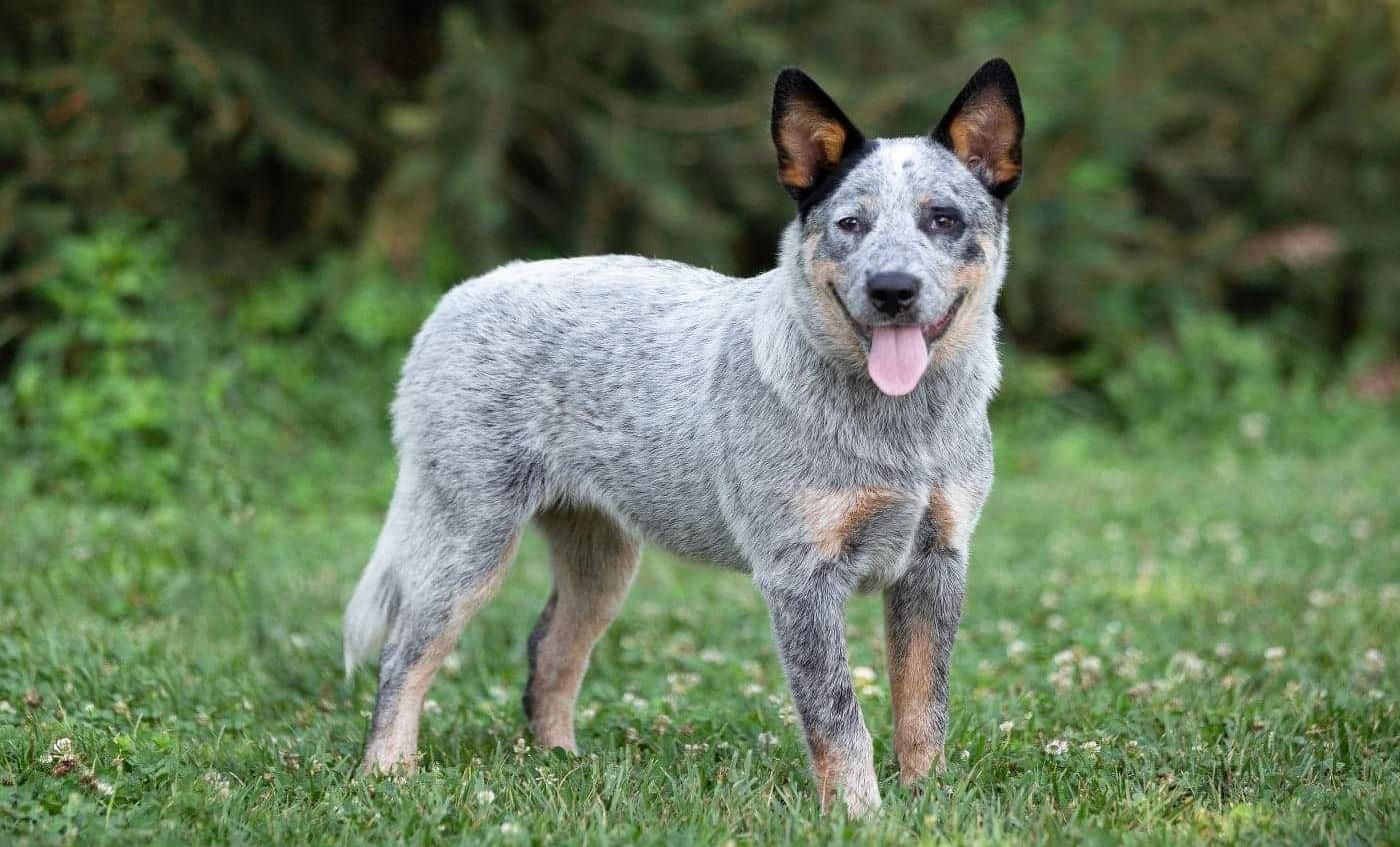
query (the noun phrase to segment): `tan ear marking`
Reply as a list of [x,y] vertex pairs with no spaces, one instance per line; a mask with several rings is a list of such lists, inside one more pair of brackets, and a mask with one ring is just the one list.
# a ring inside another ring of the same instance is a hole
[[783,117],[779,132],[785,154],[781,174],[783,184],[798,188],[811,188],[821,171],[835,167],[839,163],[847,135],[841,124],[810,109],[798,107],[793,109]]
[[992,183],[1000,184],[1016,178],[1021,173],[1021,162],[1016,149],[1018,128],[1015,114],[1005,102],[997,99],[970,104],[953,120],[948,131],[956,154],[972,172],[983,170]]

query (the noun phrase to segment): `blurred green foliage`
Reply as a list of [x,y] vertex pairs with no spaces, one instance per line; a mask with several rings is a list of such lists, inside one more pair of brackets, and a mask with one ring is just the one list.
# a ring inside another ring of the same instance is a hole
[[[86,479],[98,495],[157,500],[184,481],[193,456],[224,464],[259,460],[232,441],[276,449],[311,433],[379,432],[395,362],[435,298],[456,280],[512,258],[620,251],[683,259],[743,275],[769,267],[791,203],[777,185],[766,123],[771,79],[782,64],[805,65],[869,134],[916,134],[933,124],[972,68],[991,55],[1007,55],[1019,72],[1029,124],[1026,180],[1013,198],[1013,265],[1002,303],[1013,359],[999,407],[1033,431],[1075,416],[1132,430],[1146,443],[1223,433],[1235,437],[1311,437],[1281,422],[1302,409],[1362,409],[1346,389],[1363,378],[1371,396],[1392,399],[1400,382],[1400,145],[1400,8],[1393,3],[1036,2],[1019,4],[768,2],[661,3],[413,2],[347,10],[334,4],[240,3],[237,10],[188,0],[22,0],[0,6],[0,438],[24,448],[35,479]],[[236,502],[247,494],[225,480],[220,496]]]

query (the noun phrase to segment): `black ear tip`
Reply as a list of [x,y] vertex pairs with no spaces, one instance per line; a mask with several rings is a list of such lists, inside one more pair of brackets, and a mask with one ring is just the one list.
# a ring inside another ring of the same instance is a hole
[[815,88],[815,84],[811,77],[800,68],[796,66],[788,66],[781,69],[776,79],[774,88],[775,93],[783,94]]
[[994,85],[1013,92],[1019,90],[1016,76],[1009,62],[1005,58],[998,57],[987,61],[981,66],[973,76],[973,80],[977,81],[981,86]]

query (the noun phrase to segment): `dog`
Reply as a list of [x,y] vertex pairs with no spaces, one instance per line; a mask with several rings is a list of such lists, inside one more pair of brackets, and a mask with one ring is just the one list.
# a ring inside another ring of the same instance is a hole
[[669,261],[613,256],[509,263],[446,293],[413,341],[391,411],[400,472],[378,543],[345,613],[346,673],[379,650],[379,686],[362,764],[371,773],[414,768],[424,694],[470,618],[491,597],[510,567],[522,529],[532,518],[549,543],[553,589],[529,639],[524,711],[537,745],[575,751],[574,707],[593,646],[619,611],[638,565],[641,541],[750,574],[770,611],[771,627],[807,744],[822,810],[841,802],[852,816],[880,807],[870,736],[852,688],[844,634],[844,608],[851,593],[882,591],[900,783],[911,786],[944,767],[949,662],[964,603],[969,542],[993,478],[988,405],[1001,377],[994,308],[1008,264],[1008,197],[1020,180],[1024,119],[1015,75],[999,58],[978,69],[929,135],[868,141],[810,76],[788,67],[776,79],[771,118],[780,182],[797,204],[773,270],[745,280]]

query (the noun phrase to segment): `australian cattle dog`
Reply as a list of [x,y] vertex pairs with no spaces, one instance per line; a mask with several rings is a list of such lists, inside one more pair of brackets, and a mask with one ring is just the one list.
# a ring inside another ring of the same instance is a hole
[[363,761],[369,771],[414,767],[424,695],[466,623],[504,580],[525,524],[532,519],[550,544],[554,588],[528,640],[529,675],[522,704],[537,744],[575,750],[574,708],[592,647],[622,607],[644,543],[749,573],[762,596],[805,737],[823,810],[839,799],[852,815],[880,807],[871,740],[851,685],[844,631],[845,605],[853,592],[883,592],[896,759],[902,784],[915,784],[944,763],[949,661],[964,602],[969,542],[994,475],[987,407],[1000,379],[995,306],[1008,263],[1008,196],[1020,181],[1023,116],[1015,77],[1006,61],[992,60],[976,72],[929,135],[868,140],[808,75],[788,68],[776,80],[771,119],[780,182],[796,202],[795,217],[782,233],[777,268],[744,280],[666,260],[613,256],[510,263],[446,293],[413,342],[392,409],[400,472],[382,533],[345,616],[346,666],[379,653],[379,687]]

